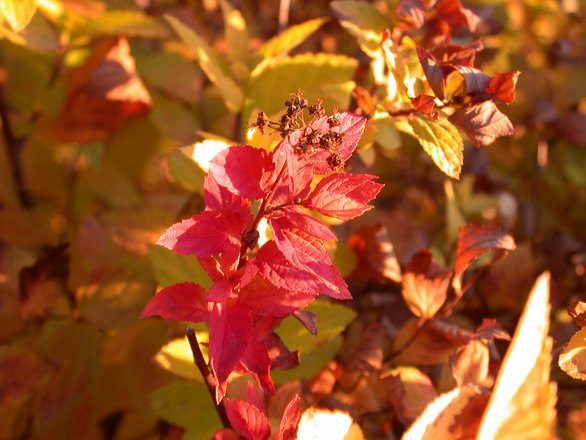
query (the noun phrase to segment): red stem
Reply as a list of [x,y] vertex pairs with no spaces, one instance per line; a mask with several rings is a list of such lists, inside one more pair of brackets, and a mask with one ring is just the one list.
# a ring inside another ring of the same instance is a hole
[[211,372],[202,354],[194,329],[187,325],[185,332],[193,355],[194,361],[204,380],[213,403],[224,428],[232,428],[231,424],[227,416],[224,404],[224,402],[216,403],[215,392],[215,387],[216,381]]

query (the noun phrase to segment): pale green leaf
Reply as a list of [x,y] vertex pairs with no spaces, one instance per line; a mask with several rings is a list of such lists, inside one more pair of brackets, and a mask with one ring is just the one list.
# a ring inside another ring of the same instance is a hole
[[210,81],[216,85],[220,91],[226,105],[230,111],[237,112],[241,109],[243,98],[242,90],[230,76],[224,60],[218,55],[206,41],[193,30],[174,17],[166,14],[165,18],[170,25],[185,43],[194,53],[201,68],[208,77]]
[[250,52],[248,47],[249,39],[246,22],[240,11],[232,7],[228,0],[220,0],[220,3],[223,15],[228,56],[230,60],[245,64],[249,62]]
[[350,97],[349,85],[352,79],[358,64],[355,59],[340,55],[318,54],[308,53],[289,58],[268,60],[262,63],[253,71],[247,90],[247,99],[243,115],[246,121],[250,112],[254,109],[260,109],[269,115],[273,115],[284,109],[284,101],[289,98],[290,94],[300,89],[303,90],[307,99],[314,102],[318,97],[326,97],[326,107],[338,106],[340,108],[347,108]]
[[211,438],[214,432],[222,427],[213,403],[204,384],[184,382],[174,382],[161,388],[151,395],[150,403],[153,409],[156,414],[166,421],[184,428],[187,432],[191,431],[199,436],[191,438]]
[[343,0],[345,1],[333,1],[330,5],[336,14],[341,20],[350,22],[363,29],[372,30],[376,32],[382,32],[386,28],[388,28],[390,24],[383,14],[373,5],[365,1]]
[[317,336],[312,336],[299,321],[293,317],[286,318],[276,331],[287,346],[292,350],[298,350],[300,354],[307,353],[332,340],[343,331],[346,327],[356,316],[356,312],[349,308],[338,303],[316,300],[304,310],[317,314]]
[[298,25],[292,26],[279,35],[274,37],[265,43],[259,48],[258,53],[266,59],[272,58],[288,52],[303,42],[320,27],[325,23],[324,19],[318,18],[316,19],[312,19]]
[[448,176],[458,179],[460,174],[463,161],[463,142],[460,134],[456,127],[446,120],[436,120],[422,115],[418,115],[407,119],[403,119],[395,123],[396,127],[416,138],[438,167]]
[[152,246],[149,250],[149,258],[153,273],[159,287],[166,287],[170,285],[182,282],[193,282],[197,283],[207,290],[211,285],[211,281],[195,257],[176,254],[170,250],[160,246]]
[[117,35],[129,37],[158,38],[167,38],[170,34],[168,28],[161,22],[143,12],[135,10],[111,10],[94,19],[89,20],[79,27],[74,30],[77,35]]
[[37,0],[2,0],[0,3],[0,11],[12,29],[16,32],[18,32],[25,28],[31,20],[35,13],[37,8]]

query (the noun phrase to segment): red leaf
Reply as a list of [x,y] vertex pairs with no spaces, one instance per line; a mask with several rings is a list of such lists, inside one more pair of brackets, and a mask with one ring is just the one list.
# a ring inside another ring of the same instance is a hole
[[354,218],[362,214],[366,211],[372,208],[372,206],[366,205],[379,193],[383,185],[371,181],[377,177],[369,175],[354,175],[353,174],[333,174],[320,181],[314,190],[303,203],[304,206],[317,211],[328,216],[346,220]]
[[316,261],[305,270],[292,266],[291,264],[279,250],[274,242],[268,242],[259,250],[255,263],[264,277],[271,283],[277,287],[294,291],[309,291],[330,296],[337,299],[350,299],[351,296],[344,281],[333,267],[330,262]]
[[428,95],[420,95],[414,98],[410,98],[411,102],[414,107],[416,111],[420,112],[428,116],[433,117],[437,115],[437,111],[434,111],[435,103],[435,97]]
[[232,294],[234,285],[232,281],[225,279],[216,280],[207,293],[206,300],[212,302],[225,302],[230,296]]
[[490,77],[483,72],[475,68],[466,66],[453,66],[463,77],[466,84],[466,91],[467,95],[476,95],[483,94],[488,86],[490,81]]
[[267,417],[255,406],[248,402],[230,399],[225,399],[225,407],[227,415],[233,427],[247,440],[265,440],[269,438],[270,434],[270,426]]
[[[342,163],[346,162],[355,150],[364,130],[367,120],[365,116],[352,113],[343,112],[345,113],[336,113],[333,117],[339,121],[340,125],[330,129],[327,117],[320,118],[308,125],[313,129],[323,132],[341,133],[342,137],[342,144],[340,148],[334,152],[339,156]],[[318,149],[309,161],[313,166],[315,172],[319,174],[324,174],[329,173],[332,169],[327,161],[331,153],[323,149]]]
[[214,304],[208,318],[209,326],[209,345],[210,361],[212,369],[218,381],[220,387],[225,383],[229,375],[237,366],[245,352],[251,337],[253,328],[252,323],[252,318],[249,309],[242,305],[237,303],[229,305],[223,304]]
[[514,130],[513,125],[506,115],[499,111],[499,110],[491,100],[460,109],[449,117],[450,121],[462,129],[476,146],[485,146],[491,144],[497,138],[501,136],[509,136],[513,134]]
[[212,440],[239,440],[240,438],[238,434],[233,430],[231,429],[226,428],[220,430],[216,432],[212,438]]
[[265,194],[265,190],[261,186],[261,182],[265,173],[271,172],[273,168],[273,164],[269,155],[266,151],[246,145],[233,146],[221,152],[215,156],[210,165],[210,172],[214,177],[218,184],[225,187],[233,193],[251,199],[259,199]]
[[295,395],[288,404],[284,411],[276,434],[275,435],[275,440],[295,440],[299,421],[301,417],[300,404],[301,399],[299,395],[295,394]]
[[486,89],[486,93],[492,96],[502,102],[508,104],[512,103],[515,99],[515,91],[516,85],[520,72],[518,71],[512,71],[514,72],[498,73],[490,79],[488,86]]
[[430,86],[438,98],[444,99],[444,72],[435,59],[427,50],[417,45],[417,53],[425,75]]
[[205,300],[205,292],[200,286],[194,283],[181,283],[168,286],[160,291],[152,298],[149,301],[141,314],[142,318],[154,316],[159,316],[166,320],[197,322],[205,321],[208,313],[207,303]]
[[52,132],[59,140],[89,143],[101,140],[113,133],[130,118],[149,113],[151,106],[151,99],[149,94],[137,73],[127,40],[123,38],[100,41],[95,45],[91,54],[82,66],[72,71],[66,84],[70,85],[65,105]]
[[414,315],[423,318],[431,318],[438,311],[445,301],[448,288],[452,272],[443,268],[432,261],[431,253],[427,250],[422,250],[413,257],[403,273],[402,284],[402,295],[407,305]]
[[249,223],[252,217],[250,211],[250,205],[249,201],[242,197],[231,192],[225,187],[220,185],[212,174],[208,173],[205,178],[203,187],[204,193],[204,199],[206,206],[206,210],[222,210],[233,211],[239,213],[245,223]]
[[242,219],[237,213],[221,210],[207,211],[175,224],[168,229],[158,240],[159,244],[179,254],[203,257],[214,256],[224,252],[230,255],[239,253],[241,245],[241,233],[244,226]]
[[475,225],[469,225],[464,227],[460,228],[459,232],[457,248],[457,254],[454,269],[454,278],[452,283],[457,293],[461,293],[462,285],[461,285],[463,273],[477,257],[491,250],[500,250],[503,256],[505,251],[510,251],[514,250],[516,246],[513,238],[502,230],[492,227],[486,227]]
[[271,365],[271,361],[265,345],[255,337],[252,337],[241,360],[241,366],[244,370],[253,375],[259,385],[265,394],[273,394],[275,390],[275,387],[270,375]]
[[484,49],[484,47],[480,41],[475,41],[467,45],[454,45],[452,44],[440,46],[432,50],[432,53],[436,60],[441,64],[449,63],[455,65],[473,67],[475,59],[477,53]]
[[259,274],[252,279],[252,281],[241,288],[238,294],[238,301],[245,304],[254,312],[262,315],[278,317],[285,317],[305,307],[315,299],[315,295],[309,292],[296,290],[292,291],[287,289],[277,288]]
[[245,401],[249,402],[258,408],[263,414],[267,414],[266,406],[263,397],[259,392],[257,388],[253,382],[248,382],[245,395]]

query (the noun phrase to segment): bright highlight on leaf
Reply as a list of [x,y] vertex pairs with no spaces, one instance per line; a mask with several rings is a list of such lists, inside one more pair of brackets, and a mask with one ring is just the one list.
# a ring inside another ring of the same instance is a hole
[[19,32],[27,26],[35,14],[37,7],[37,0],[2,0],[0,3],[0,11],[6,20],[15,32]]
[[327,438],[333,440],[363,440],[364,437],[360,428],[354,422],[350,414],[345,411],[339,410],[332,411],[318,408],[309,408],[302,414],[297,434],[297,440],[309,440]]

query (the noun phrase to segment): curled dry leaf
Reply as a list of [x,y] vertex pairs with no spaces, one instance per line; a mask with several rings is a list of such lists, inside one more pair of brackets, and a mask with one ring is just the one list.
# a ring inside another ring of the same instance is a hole
[[352,276],[361,278],[382,280],[389,280],[397,282],[401,282],[401,269],[399,263],[395,254],[393,245],[390,240],[387,229],[381,224],[364,227],[354,232],[348,241],[348,246],[353,249],[358,258],[358,264]]
[[573,318],[578,326],[582,327],[586,327],[586,302],[577,300],[574,300],[568,307],[568,311],[569,315]]
[[465,271],[475,259],[487,252],[493,250],[497,250],[501,253],[497,257],[502,257],[507,251],[511,251],[515,249],[516,245],[514,240],[511,236],[497,228],[474,225],[470,225],[460,228],[458,236],[457,253],[454,269],[454,277],[452,283],[457,294],[462,294],[462,278]]
[[414,315],[421,318],[428,319],[435,315],[444,303],[452,272],[451,270],[447,270],[432,261],[432,254],[427,250],[422,250],[414,256],[405,270],[402,281],[403,285],[402,292],[403,297],[407,305]]
[[430,378],[416,368],[412,367],[400,367],[384,373],[381,378],[384,389],[388,396],[389,400],[395,411],[399,420],[405,425],[409,425],[418,417],[431,401],[437,397],[437,393]]
[[489,352],[488,347],[483,341],[473,340],[463,347],[459,348],[455,354],[450,358],[450,363],[452,374],[458,386],[461,387],[467,385],[478,385],[482,386],[486,384],[489,368]]
[[475,438],[475,434],[488,400],[488,395],[481,393],[474,387],[458,387],[441,395],[431,402],[420,416],[403,435],[402,440],[462,440]]
[[547,335],[549,327],[549,273],[545,272],[538,278],[530,294],[516,330],[515,334],[501,367],[487,408],[478,431],[477,440],[502,439],[546,439],[553,438],[556,418],[555,404],[557,399],[557,386],[549,381],[552,341]]
[[586,380],[586,328],[583,328],[574,334],[560,355],[558,361],[560,368],[570,376],[576,379]]

